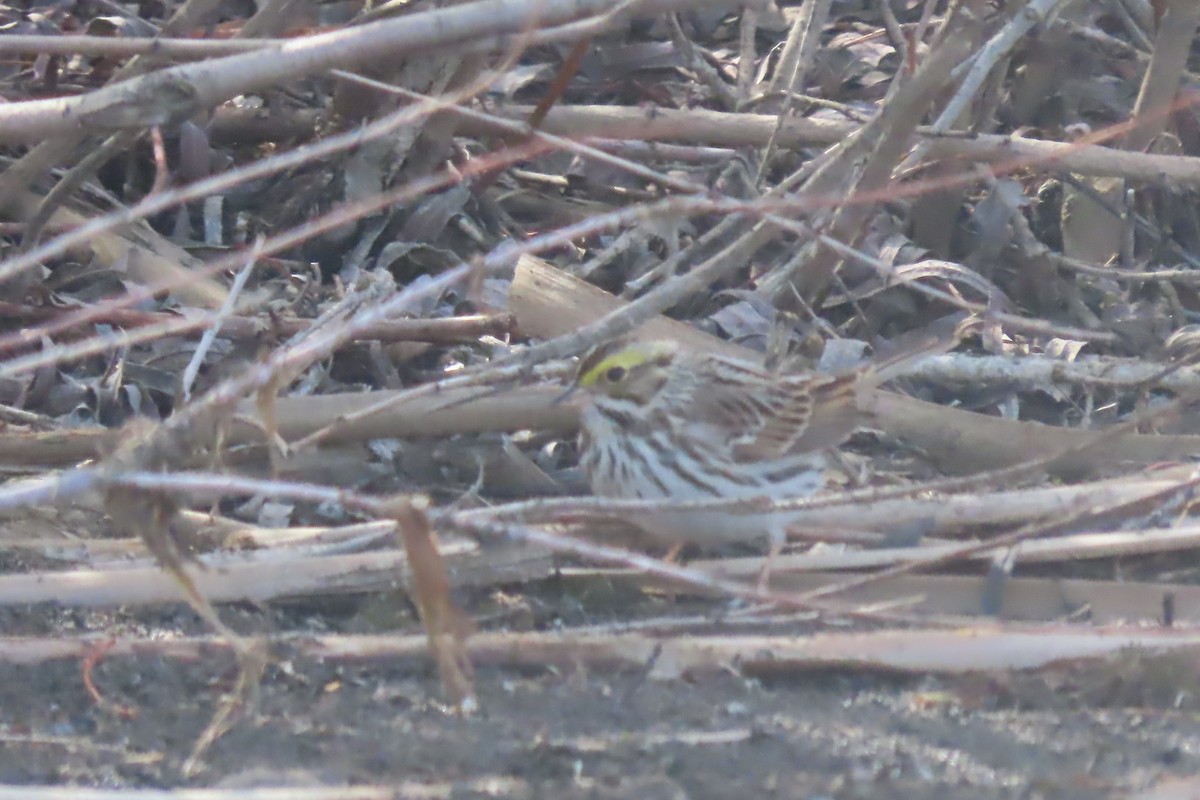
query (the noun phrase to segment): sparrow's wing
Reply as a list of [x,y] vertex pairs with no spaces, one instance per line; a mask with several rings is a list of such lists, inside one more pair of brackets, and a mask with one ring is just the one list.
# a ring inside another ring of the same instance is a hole
[[[967,328],[960,325],[952,334],[925,341],[898,354],[850,372],[834,375],[815,373],[774,373],[750,362],[701,354],[677,365],[689,379],[672,379],[655,400],[654,424],[678,425],[685,435],[680,441],[701,442],[738,464],[819,451],[842,444],[863,419],[875,389],[908,369],[915,360],[954,348]],[[679,408],[687,409],[685,418],[680,419]]]
[[[831,415],[820,405],[829,394],[826,388],[829,383],[841,383],[842,379],[819,376],[791,376],[785,379],[749,364],[722,362],[718,368],[696,375],[690,393],[692,410],[687,424],[703,435],[703,440],[720,444],[734,463],[759,461],[820,449],[840,443],[849,431],[836,415]],[[826,442],[829,437],[814,429],[814,424],[833,425],[839,430],[831,432],[836,441]]]

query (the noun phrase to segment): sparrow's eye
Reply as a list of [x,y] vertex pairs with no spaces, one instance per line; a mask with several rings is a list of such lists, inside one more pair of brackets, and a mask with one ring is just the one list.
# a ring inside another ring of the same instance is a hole
[[611,383],[618,383],[626,376],[626,369],[621,366],[614,366],[609,368],[605,374],[606,380]]

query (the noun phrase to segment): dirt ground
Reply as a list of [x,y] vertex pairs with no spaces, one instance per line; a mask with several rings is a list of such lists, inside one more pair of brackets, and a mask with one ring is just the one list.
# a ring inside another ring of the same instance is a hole
[[[0,667],[0,718],[6,743],[0,749],[0,783],[130,787],[402,784],[401,796],[712,798],[751,796],[791,798],[1087,798],[1124,796],[1166,777],[1200,772],[1200,729],[1196,698],[1185,692],[1154,699],[1121,677],[1121,669],[1072,667],[1053,674],[976,676],[951,679],[900,677],[834,670],[763,682],[725,673],[687,681],[658,682],[639,671],[526,671],[480,666],[475,677],[481,712],[466,718],[447,711],[433,669],[380,663],[324,663],[276,649],[253,706],[207,753],[193,775],[182,768],[236,674],[232,658],[217,655],[189,663],[157,657],[101,657],[91,674],[103,704],[88,694],[79,661]],[[117,615],[41,608],[6,614],[5,628],[15,633],[76,635],[90,630],[157,638],[204,632],[185,608]],[[226,618],[238,629],[325,633],[358,631],[374,597],[315,614],[313,605],[281,609],[225,608]],[[537,600],[547,612],[538,624],[577,624],[590,618],[573,599],[548,593]]]

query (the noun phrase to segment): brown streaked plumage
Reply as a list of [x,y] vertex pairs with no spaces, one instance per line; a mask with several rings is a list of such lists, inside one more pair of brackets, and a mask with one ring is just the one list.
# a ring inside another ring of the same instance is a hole
[[[915,359],[953,346],[955,339],[845,374],[775,373],[749,361],[685,348],[671,341],[621,339],[598,347],[581,360],[573,386],[589,395],[581,417],[580,464],[597,496],[685,501],[766,496],[780,500],[809,496],[823,487],[828,450],[841,444],[862,420],[868,394]],[[653,511],[630,521],[649,533],[674,542],[707,545],[767,540],[774,555],[786,540],[787,512],[682,510]]]

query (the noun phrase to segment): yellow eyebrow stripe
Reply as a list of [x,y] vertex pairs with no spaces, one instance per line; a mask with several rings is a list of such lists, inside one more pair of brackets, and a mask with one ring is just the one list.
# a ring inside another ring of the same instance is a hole
[[617,352],[603,359],[586,372],[580,376],[578,383],[580,387],[587,388],[595,385],[608,370],[614,367],[622,367],[628,370],[645,362],[647,354],[631,348]]

